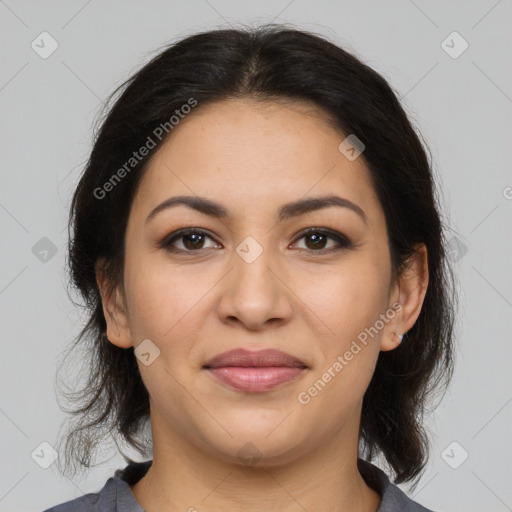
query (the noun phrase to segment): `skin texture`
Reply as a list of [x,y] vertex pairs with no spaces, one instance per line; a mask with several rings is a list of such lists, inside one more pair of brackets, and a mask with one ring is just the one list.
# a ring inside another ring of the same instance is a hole
[[[317,108],[302,102],[260,102],[239,98],[199,107],[173,130],[171,137],[155,152],[134,199],[127,226],[124,280],[111,294],[99,261],[96,276],[101,291],[109,341],[127,349],[149,338],[161,353],[149,366],[137,362],[149,394],[154,453],[152,468],[131,490],[146,511],[198,510],[293,511],[377,511],[381,496],[366,485],[356,467],[361,404],[381,350],[394,350],[418,317],[429,280],[425,246],[420,246],[402,275],[393,282],[384,214],[362,157],[350,162],[337,148],[346,136],[330,126]],[[254,350],[276,348],[301,359],[309,367],[300,377],[268,392],[251,394],[231,389],[215,380],[203,366],[214,355],[239,347]],[[347,351],[360,332],[374,324],[397,301],[402,307],[379,331],[306,405],[297,400],[300,392],[306,391]],[[278,223],[277,209],[289,201],[332,194],[348,199],[364,210],[367,222],[351,209],[332,206]],[[164,210],[146,223],[149,212],[165,200],[176,195],[204,196],[222,204],[231,213],[228,219],[216,219],[182,205]],[[198,250],[189,239],[179,238],[166,249],[157,244],[169,234],[189,226],[207,232]],[[331,237],[318,247],[310,236],[299,236],[307,228],[328,228],[349,238],[353,247],[342,247]],[[237,253],[236,248],[250,235],[264,251],[250,264]],[[249,442],[259,457],[253,466],[243,462],[238,453]],[[338,246],[338,251],[320,254]]]

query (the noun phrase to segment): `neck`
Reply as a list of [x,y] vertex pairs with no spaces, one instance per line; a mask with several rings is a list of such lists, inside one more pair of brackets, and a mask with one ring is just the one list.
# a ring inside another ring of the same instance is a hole
[[[321,444],[317,449],[298,456],[290,456],[288,462],[277,463],[264,457],[249,466],[234,462],[229,459],[222,460],[190,443],[177,432],[167,430],[152,416],[154,456],[152,464],[145,476],[130,488],[136,499],[147,512],[168,512],[179,510],[194,512],[206,512],[222,510],[226,512],[243,510],[249,512],[277,511],[282,512],[305,510],[309,512],[326,511],[377,512],[381,496],[368,486],[357,469],[358,425],[347,425],[332,435],[329,442]],[[349,431],[354,439],[346,438]]]

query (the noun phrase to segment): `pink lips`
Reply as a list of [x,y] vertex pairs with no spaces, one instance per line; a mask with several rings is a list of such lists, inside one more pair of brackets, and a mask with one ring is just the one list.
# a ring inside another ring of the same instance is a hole
[[221,354],[208,361],[204,366],[218,381],[238,390],[250,392],[261,392],[270,390],[297,377],[308,368],[302,361],[281,351],[269,349],[256,352],[249,351],[242,349],[235,349]]

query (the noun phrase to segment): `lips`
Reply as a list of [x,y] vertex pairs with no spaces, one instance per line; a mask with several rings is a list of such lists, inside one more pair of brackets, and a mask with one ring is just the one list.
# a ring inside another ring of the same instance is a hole
[[208,361],[204,366],[205,368],[234,367],[282,367],[307,368],[306,364],[299,359],[281,351],[272,349],[268,349],[255,352],[242,349],[235,349],[218,355]]
[[281,351],[269,349],[256,352],[249,351],[242,349],[236,349],[216,356],[207,362],[204,367],[217,381],[233,389],[246,392],[263,392],[271,390],[280,385],[295,379],[305,372],[308,368],[303,361]]

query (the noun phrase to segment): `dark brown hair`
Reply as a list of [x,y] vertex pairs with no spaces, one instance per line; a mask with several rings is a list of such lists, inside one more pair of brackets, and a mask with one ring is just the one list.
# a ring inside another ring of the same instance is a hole
[[69,351],[80,346],[88,359],[86,383],[78,392],[64,392],[73,405],[73,422],[65,438],[66,465],[88,467],[98,442],[107,437],[123,440],[142,454],[147,453],[141,430],[149,416],[148,394],[139,373],[133,349],[122,349],[107,341],[105,320],[95,274],[95,262],[104,257],[112,286],[123,282],[124,237],[132,200],[149,160],[149,156],[134,165],[104,193],[100,192],[116,173],[151,136],[158,148],[165,139],[157,140],[158,127],[169,126],[169,119],[193,98],[198,107],[224,99],[249,97],[266,101],[294,100],[313,102],[344,134],[354,134],[365,146],[363,157],[385,213],[393,273],[400,273],[417,243],[425,243],[428,253],[429,284],[420,316],[397,349],[380,353],[374,375],[364,396],[360,432],[360,456],[371,460],[380,452],[394,472],[396,483],[418,479],[428,459],[429,440],[422,422],[435,390],[445,390],[453,371],[453,333],[455,297],[451,271],[446,258],[446,241],[427,151],[386,79],[356,57],[323,37],[283,25],[268,25],[257,28],[206,31],[186,38],[167,47],[111,94],[107,105],[111,104],[95,137],[94,146],[73,197],[69,222],[69,264],[71,284],[84,299],[88,320]]

